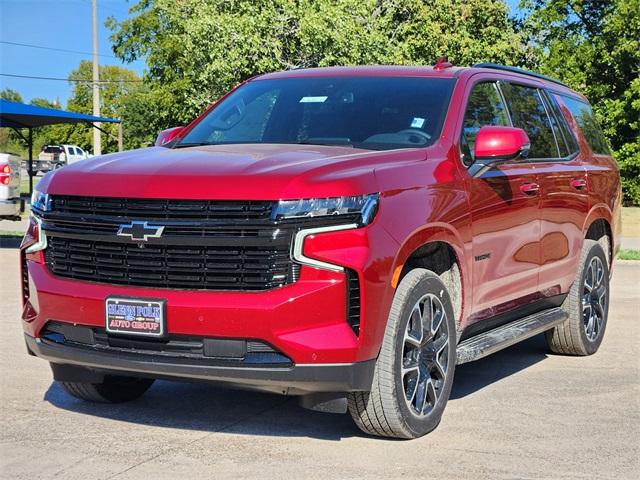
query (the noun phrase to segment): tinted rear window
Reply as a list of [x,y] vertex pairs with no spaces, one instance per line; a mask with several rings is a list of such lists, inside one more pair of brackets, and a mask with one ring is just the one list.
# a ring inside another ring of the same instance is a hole
[[555,128],[559,129],[559,136],[557,135],[558,144],[563,156],[569,156],[577,152],[580,149],[573,133],[569,127],[566,119],[562,112],[561,108],[553,94],[548,94],[547,97],[549,101],[552,112],[551,118]]
[[47,146],[42,150],[46,153],[60,153],[63,151],[62,147],[58,146]]
[[602,131],[596,120],[590,105],[586,102],[570,97],[564,95],[560,95],[562,100],[567,107],[578,124],[582,132],[594,153],[603,154],[610,154],[609,147]]
[[432,144],[440,134],[455,80],[413,77],[309,77],[252,81],[240,88],[215,107],[182,141],[178,146],[201,144],[257,143],[340,145],[377,150],[422,147]]

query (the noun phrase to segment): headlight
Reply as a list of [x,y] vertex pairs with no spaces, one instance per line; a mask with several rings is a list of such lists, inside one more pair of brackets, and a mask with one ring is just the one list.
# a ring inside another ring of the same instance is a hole
[[51,210],[51,204],[49,195],[34,189],[31,199],[31,208],[36,209],[43,212]]
[[277,220],[301,218],[334,217],[345,216],[351,219],[355,219],[360,226],[369,224],[374,218],[378,208],[378,201],[379,197],[377,193],[368,195],[342,197],[290,200],[280,201],[272,214],[273,219]]

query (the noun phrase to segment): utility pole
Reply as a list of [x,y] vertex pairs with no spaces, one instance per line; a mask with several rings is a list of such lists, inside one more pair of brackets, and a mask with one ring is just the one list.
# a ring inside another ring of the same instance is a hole
[[[100,103],[99,80],[98,47],[98,33],[97,10],[97,0],[92,0],[92,12],[93,34],[93,115],[100,117]],[[93,128],[93,143],[94,155],[101,155],[101,132],[97,128]]]

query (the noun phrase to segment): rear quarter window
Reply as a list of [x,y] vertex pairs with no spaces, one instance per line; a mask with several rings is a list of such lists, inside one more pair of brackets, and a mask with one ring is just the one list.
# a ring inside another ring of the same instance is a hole
[[591,107],[587,102],[571,97],[563,95],[559,95],[560,99],[564,103],[571,113],[594,153],[610,155],[610,150],[605,137],[601,129],[596,120]]
[[562,157],[568,157],[578,152],[579,148],[577,141],[567,122],[565,115],[563,113],[561,108],[553,94],[547,92],[546,98],[550,107],[550,116],[556,135],[557,141],[560,151]]

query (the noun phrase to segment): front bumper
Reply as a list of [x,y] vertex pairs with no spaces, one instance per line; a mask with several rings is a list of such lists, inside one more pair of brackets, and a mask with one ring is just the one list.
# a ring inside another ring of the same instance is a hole
[[360,289],[360,331],[354,332],[347,320],[347,306],[348,282],[346,273],[302,266],[298,280],[282,287],[263,291],[178,290],[117,285],[63,278],[52,274],[44,262],[43,251],[27,254],[22,250],[24,297],[23,326],[25,333],[39,339],[48,322],[60,322],[104,329],[105,299],[111,296],[164,299],[166,303],[166,329],[169,334],[215,338],[259,340],[271,345],[288,357],[294,365],[315,364],[352,364],[377,358],[382,340],[393,293],[390,283],[393,256],[397,251],[397,244],[375,222],[371,227],[313,235],[305,240],[304,254],[309,257],[345,267],[357,273]]
[[133,352],[116,355],[67,346],[25,334],[25,341],[30,352],[54,364],[79,366],[95,375],[114,374],[157,378],[199,380],[243,388],[287,394],[298,395],[316,392],[342,392],[370,390],[376,360],[346,364],[301,364],[284,367],[237,367],[226,365],[206,365],[199,362],[188,362],[155,356],[137,354]]

